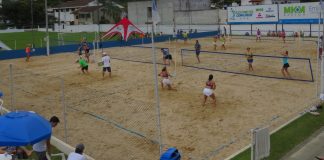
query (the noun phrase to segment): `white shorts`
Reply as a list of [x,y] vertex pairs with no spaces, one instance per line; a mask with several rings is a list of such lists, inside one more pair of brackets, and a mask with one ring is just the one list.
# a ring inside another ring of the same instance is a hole
[[208,88],[204,88],[203,91],[203,93],[204,95],[209,97],[210,96],[213,94],[213,90]]
[[257,38],[260,38],[261,36],[262,35],[257,35]]
[[170,79],[164,78],[162,81],[163,85],[171,85],[171,83]]

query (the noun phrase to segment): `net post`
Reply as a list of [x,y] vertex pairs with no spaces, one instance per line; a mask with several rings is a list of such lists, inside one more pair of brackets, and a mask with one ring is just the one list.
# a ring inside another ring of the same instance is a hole
[[9,109],[13,111],[14,107],[14,86],[13,82],[14,84],[13,79],[13,71],[12,67],[13,68],[12,64],[9,64],[9,71],[10,85],[10,95],[11,99],[10,97],[11,102],[10,102],[11,104],[10,105],[11,109]]
[[181,49],[180,51],[181,57],[181,63],[183,67],[183,50],[185,49]]
[[311,75],[311,81],[314,82],[313,70],[312,67],[310,59],[308,59],[310,69]]
[[64,127],[64,137],[65,143],[68,143],[67,138],[67,128],[66,113],[66,109],[65,96],[64,83],[64,79],[60,78],[61,82],[61,98],[63,110]]

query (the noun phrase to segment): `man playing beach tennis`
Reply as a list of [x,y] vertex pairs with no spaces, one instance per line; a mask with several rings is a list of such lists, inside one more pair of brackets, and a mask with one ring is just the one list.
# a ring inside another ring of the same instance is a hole
[[248,46],[247,51],[245,55],[247,59],[249,69],[248,67],[249,72],[250,71],[253,71],[253,65],[252,67],[253,59],[253,55],[249,47]]
[[106,70],[108,73],[109,71],[109,77],[111,77],[111,71],[110,62],[110,58],[105,51],[104,53],[103,51],[102,60],[103,71],[102,73],[103,79],[105,75]]
[[29,62],[31,51],[31,46],[29,43],[25,49],[26,57],[26,62]]
[[88,64],[85,59],[81,56],[80,55],[80,59],[76,62],[80,64],[80,66],[82,73],[86,73],[84,72],[88,73]]
[[222,49],[225,50],[226,50],[225,44],[226,42],[225,36],[223,34],[221,38],[220,39],[220,40],[222,44]]
[[291,78],[290,73],[289,75],[288,69],[290,66],[288,62],[288,51],[285,51],[283,54],[282,52],[283,58],[282,57],[283,66],[281,70],[282,73],[284,77]]
[[194,48],[195,46],[196,57],[198,61],[199,64],[200,62],[200,58],[199,58],[201,47],[201,45],[200,45],[198,40],[197,39],[195,44]]
[[259,28],[257,31],[257,36],[256,34],[257,38],[256,36],[256,42],[259,40],[261,43],[261,32]]
[[170,53],[168,48],[161,48],[161,51],[163,55],[163,64],[166,65],[170,65],[170,62],[172,62],[172,55]]

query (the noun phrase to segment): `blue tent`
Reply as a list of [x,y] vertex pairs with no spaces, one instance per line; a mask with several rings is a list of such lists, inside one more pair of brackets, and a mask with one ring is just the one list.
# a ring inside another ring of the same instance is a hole
[[181,159],[181,155],[180,154],[176,148],[170,148],[162,154],[160,158],[160,160],[179,160]]
[[23,111],[14,111],[1,116],[0,117],[0,146],[24,146],[36,143],[42,140],[50,138],[52,131],[51,125],[48,120],[33,112]]

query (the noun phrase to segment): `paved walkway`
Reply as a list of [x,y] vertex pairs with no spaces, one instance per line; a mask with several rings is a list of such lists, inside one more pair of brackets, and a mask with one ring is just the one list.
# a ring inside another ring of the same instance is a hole
[[315,156],[319,156],[324,157],[324,127],[323,127],[318,131],[311,137],[292,151],[291,152],[288,156],[286,156],[281,160],[316,160]]

